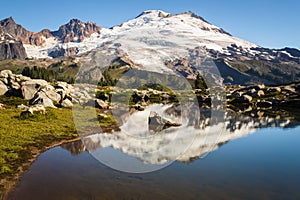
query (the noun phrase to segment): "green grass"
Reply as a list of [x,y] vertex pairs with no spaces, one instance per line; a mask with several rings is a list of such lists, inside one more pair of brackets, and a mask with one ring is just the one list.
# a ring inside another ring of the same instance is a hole
[[100,113],[100,110],[89,106],[88,106],[84,108],[78,105],[75,105],[73,109],[74,122],[76,123],[76,128],[79,133],[84,132],[87,130],[93,129],[97,130],[99,128],[105,128],[116,125],[116,121],[112,115],[113,114],[107,113],[107,118],[99,119],[96,114]]
[[17,104],[18,105],[22,105],[20,104],[28,105],[29,103],[29,101],[27,100],[25,100],[21,98],[12,96],[8,97],[7,97],[3,95],[1,96],[0,97],[0,103],[4,104],[6,108],[15,108]]
[[21,110],[17,109],[15,105],[23,104],[27,105],[28,101],[15,97],[10,97],[0,96],[0,103],[5,104],[6,109],[0,111],[0,179],[11,177],[19,172],[20,168],[31,160],[37,151],[42,151],[56,142],[73,139],[78,137],[76,128],[80,127],[83,129],[86,127],[97,125],[103,127],[108,127],[117,123],[110,113],[106,119],[98,119],[96,114],[100,111],[92,107],[88,107],[84,109],[80,109],[80,112],[75,112],[81,116],[82,122],[76,121],[76,127],[75,126],[73,116],[74,116],[74,110],[65,108],[57,109],[47,108],[47,113],[44,115],[39,113],[35,113],[24,118],[20,117]]
[[36,147],[40,150],[42,150],[46,147],[54,142],[66,139],[72,139],[78,137],[75,130],[72,118],[72,111],[68,109],[47,109],[47,115],[37,114],[26,119],[22,119],[19,117],[21,111],[15,108],[9,108],[11,109],[0,110],[0,142],[0,178],[3,178],[8,175],[11,175],[18,172],[18,167],[27,162],[33,157],[31,150],[32,147]]

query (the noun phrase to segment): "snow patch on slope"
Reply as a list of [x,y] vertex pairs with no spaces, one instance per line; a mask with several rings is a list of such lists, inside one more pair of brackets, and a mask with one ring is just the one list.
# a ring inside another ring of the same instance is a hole
[[50,58],[48,55],[51,50],[57,46],[58,44],[59,46],[59,41],[54,37],[47,38],[43,37],[43,39],[45,42],[45,44],[41,46],[32,45],[28,44],[23,44],[24,47],[29,58]]

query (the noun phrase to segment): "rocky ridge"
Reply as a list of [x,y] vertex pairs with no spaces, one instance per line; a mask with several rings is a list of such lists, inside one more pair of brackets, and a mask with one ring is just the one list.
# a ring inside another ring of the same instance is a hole
[[59,30],[51,32],[52,35],[58,38],[64,43],[73,42],[81,42],[86,38],[90,37],[93,33],[97,33],[100,34],[101,28],[95,23],[88,21],[90,22],[84,23],[77,19],[71,19],[67,24],[60,26]]
[[16,23],[12,17],[8,18],[0,21],[0,26],[17,41],[21,41],[25,44],[33,45],[38,46],[42,46],[46,44],[46,39],[54,37],[63,43],[74,42],[82,42],[85,38],[89,37],[94,33],[100,33],[101,29],[97,24],[90,22],[84,23],[77,19],[71,19],[67,24],[60,26],[59,30],[55,31],[51,31],[47,29],[43,29],[42,31],[36,33],[27,30],[20,25]]

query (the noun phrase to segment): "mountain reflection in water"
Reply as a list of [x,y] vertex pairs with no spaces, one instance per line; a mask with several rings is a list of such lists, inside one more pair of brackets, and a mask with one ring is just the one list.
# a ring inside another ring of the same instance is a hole
[[[288,116],[282,117],[277,113],[277,117],[262,116],[261,111],[256,112],[259,117],[252,117],[247,115],[234,113],[233,111],[215,111],[205,108],[195,109],[195,105],[187,105],[183,108],[178,105],[169,105],[155,104],[149,106],[143,111],[137,111],[123,116],[122,119],[123,124],[120,126],[120,130],[112,133],[102,133],[89,135],[82,138],[83,144],[80,142],[62,145],[62,147],[69,150],[74,154],[87,150],[96,157],[106,148],[112,148],[132,157],[136,158],[145,164],[159,165],[174,160],[182,162],[189,162],[195,159],[200,158],[210,152],[215,150],[225,143],[252,133],[261,128],[272,127],[277,127],[286,128],[298,125],[298,122],[293,121],[293,118]],[[151,111],[155,111],[161,115],[170,119],[181,122],[182,125],[178,127],[172,127],[161,131],[157,134],[153,135],[149,135],[148,130],[148,117]]]

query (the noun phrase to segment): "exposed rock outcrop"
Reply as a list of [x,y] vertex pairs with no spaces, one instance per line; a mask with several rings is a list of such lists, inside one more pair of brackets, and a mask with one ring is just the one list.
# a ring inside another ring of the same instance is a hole
[[21,40],[18,40],[13,37],[8,33],[0,25],[0,59],[12,59],[16,58],[23,59],[27,57],[27,55],[25,49]]
[[1,28],[11,37],[15,40],[18,41],[22,41],[23,44],[28,44],[40,46],[44,44],[45,44],[45,39],[48,38],[53,37],[53,36],[50,30],[46,29],[43,30],[37,33],[29,31],[24,28],[20,25],[15,23],[14,19],[11,17],[8,18],[0,21],[0,28]]
[[35,95],[41,88],[46,86],[48,85],[47,81],[39,79],[35,79],[33,80],[29,80],[25,82],[22,83],[22,89],[21,87],[23,98],[27,100],[28,100],[32,99]]
[[89,22],[85,23],[77,19],[72,19],[66,24],[61,26],[58,31],[56,31],[52,32],[52,34],[64,43],[71,42],[80,42],[84,40],[85,38],[89,37],[94,33],[100,33],[101,29],[96,23]]
[[21,59],[25,59],[27,56],[26,52],[21,41],[15,41],[13,42],[4,42],[0,43],[0,59],[14,59],[16,58]]
[[18,41],[22,41],[25,44],[29,44],[29,39],[33,33],[25,29],[20,25],[15,23],[14,19],[11,17],[8,18],[0,21],[0,27],[2,27],[5,31],[7,33],[13,38]]
[[[82,42],[85,38],[90,37],[94,33],[100,33],[101,27],[94,23],[90,22],[84,23],[77,19],[73,19],[68,23],[60,27],[59,30],[50,32],[52,31],[45,29],[36,33],[27,30],[20,25],[15,23],[14,19],[11,17],[0,21],[0,59],[11,59],[16,58],[23,59],[27,57],[27,55],[23,44],[29,44],[31,45],[42,46],[46,44],[46,39],[52,37],[64,43],[71,42]],[[55,57],[76,55],[78,52],[78,48],[74,47],[75,48],[61,48],[51,52],[50,56],[55,58]]]
[[237,88],[232,91],[229,89],[227,97],[227,103],[231,104],[238,107],[245,107],[245,105],[250,105],[258,108],[281,107],[279,106],[286,107],[298,107],[300,104],[300,93],[299,89],[300,87],[300,83],[291,83],[293,84],[278,86],[267,86],[261,85],[255,86],[241,87]]
[[[21,97],[25,99],[25,100],[29,100],[30,105],[42,105],[46,107],[51,107],[55,108],[56,106],[67,107],[73,107],[72,98],[77,99],[76,98],[80,99],[80,96],[76,97],[73,86],[70,85],[64,82],[58,82],[53,85],[44,80],[40,79],[32,79],[26,76],[13,74],[10,70],[4,70],[0,72],[0,95],[15,96]],[[24,105],[19,108],[26,108],[26,106]]]
[[71,47],[69,48],[58,48],[54,50],[49,53],[49,56],[54,58],[68,56],[72,56],[76,55],[79,51],[77,47]]

